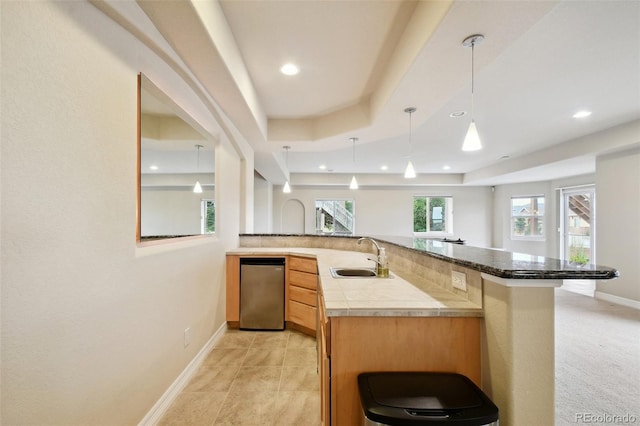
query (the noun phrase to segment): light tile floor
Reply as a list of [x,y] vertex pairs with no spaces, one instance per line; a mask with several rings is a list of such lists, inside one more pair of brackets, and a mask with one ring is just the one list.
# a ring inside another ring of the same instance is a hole
[[184,389],[158,424],[162,426],[177,425],[306,425],[311,426],[320,425],[320,399],[315,338],[291,330],[267,332],[258,332],[239,330],[228,330],[212,350],[196,375]]

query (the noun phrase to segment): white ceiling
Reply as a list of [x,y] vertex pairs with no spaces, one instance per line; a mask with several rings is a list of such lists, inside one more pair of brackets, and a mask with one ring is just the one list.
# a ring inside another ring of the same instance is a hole
[[[256,169],[275,183],[283,183],[283,145],[291,146],[287,160],[293,185],[298,174],[314,173],[319,184],[327,173],[373,173],[402,174],[409,156],[409,117],[403,110],[410,105],[418,109],[412,116],[411,157],[420,177],[443,173],[459,175],[461,184],[492,184],[511,181],[548,179],[594,172],[595,156],[610,149],[606,135],[600,142],[581,145],[581,137],[640,119],[640,1],[627,1],[418,1],[255,1],[223,0],[218,3],[138,1],[139,5],[256,150]],[[485,148],[477,152],[461,152],[461,146],[471,115],[450,119],[450,112],[471,110],[471,50],[462,46],[462,39],[477,32],[486,38],[475,50],[475,119]],[[281,64],[294,61],[302,71],[291,78],[279,73]],[[582,108],[594,112],[590,117],[578,120],[571,115]],[[350,137],[358,137],[354,159]],[[623,144],[640,145],[640,136]],[[319,170],[322,163],[331,171]]]

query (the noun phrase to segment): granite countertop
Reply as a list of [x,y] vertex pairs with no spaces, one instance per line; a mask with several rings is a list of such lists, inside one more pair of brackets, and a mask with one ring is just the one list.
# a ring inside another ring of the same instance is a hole
[[442,241],[435,239],[392,237],[378,237],[379,241],[383,241],[430,255],[437,258],[495,276],[507,279],[612,279],[619,276],[619,271],[609,267],[590,264],[579,264],[548,257],[476,247]]
[[389,278],[334,278],[330,271],[330,267],[372,267],[374,263],[366,258],[371,254],[357,252],[318,248],[286,247],[261,248],[243,247],[228,251],[228,254],[253,256],[272,254],[311,256],[317,259],[322,294],[324,298],[327,316],[480,316],[484,315],[481,307],[455,294],[435,285],[423,291],[396,275],[391,269]]
[[[619,277],[619,272],[615,269],[610,267],[590,264],[583,265],[548,257],[483,248],[448,242],[438,239],[386,236],[375,236],[370,236],[382,243],[392,244],[401,247],[442,260],[505,279],[548,280],[577,279],[592,279],[605,280]],[[282,236],[290,236],[328,238],[347,238],[358,239],[358,236],[338,236],[307,234],[241,234],[247,236],[263,236],[267,237]]]

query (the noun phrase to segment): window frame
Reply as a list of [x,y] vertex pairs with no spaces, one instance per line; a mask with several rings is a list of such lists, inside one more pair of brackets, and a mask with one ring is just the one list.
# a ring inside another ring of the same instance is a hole
[[[315,217],[316,227],[315,231],[316,235],[331,235],[352,236],[356,235],[355,231],[356,225],[356,215],[355,208],[356,210],[355,202],[355,198],[337,198],[328,197],[324,198],[319,198],[315,199],[314,206],[314,213]],[[319,202],[326,202],[351,203],[351,228],[350,233],[335,232],[335,224],[333,232],[329,233],[325,233],[318,229],[318,222],[317,211]]]
[[[535,194],[533,195],[514,195],[510,197],[509,205],[510,211],[510,218],[509,222],[510,230],[510,239],[516,241],[546,241],[546,227],[545,225],[546,219],[545,215],[546,211],[546,204],[547,204],[545,195],[541,194]],[[543,205],[543,210],[542,214],[538,213],[534,214],[514,214],[514,206],[513,201],[517,199],[530,199],[530,205],[533,205],[533,199],[542,199]],[[539,219],[541,224],[541,230],[539,235],[517,235],[514,233],[515,227],[515,219],[535,219]]]
[[[212,235],[216,233],[216,220],[215,222],[216,216],[215,217],[216,204],[215,199],[207,198],[202,198],[200,203],[201,225],[201,235]],[[214,230],[211,232],[206,232],[207,212],[208,209],[207,204],[210,202],[213,206],[214,226]]]
[[[413,217],[412,224],[412,229],[414,237],[440,236],[444,237],[453,236],[454,232],[453,215],[454,209],[453,205],[454,201],[454,197],[451,195],[414,195],[412,198],[412,213]],[[426,222],[425,225],[426,231],[415,231],[415,213],[413,210],[417,198],[424,198],[427,207],[430,199],[442,198],[445,199],[445,210],[444,214],[446,219],[445,224],[445,231],[430,231],[430,217],[429,219],[430,212],[428,208],[426,208],[425,217]]]

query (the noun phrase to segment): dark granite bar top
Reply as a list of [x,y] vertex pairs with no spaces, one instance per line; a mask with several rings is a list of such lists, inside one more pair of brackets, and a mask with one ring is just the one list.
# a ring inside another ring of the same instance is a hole
[[[617,278],[620,274],[615,268],[590,264],[579,264],[548,257],[483,248],[435,239],[389,236],[369,236],[380,242],[391,244],[425,254],[439,259],[505,279],[596,279],[603,280]],[[290,236],[328,238],[349,238],[358,239],[360,236],[341,236],[306,234],[241,234],[241,236],[252,236],[285,237]]]

